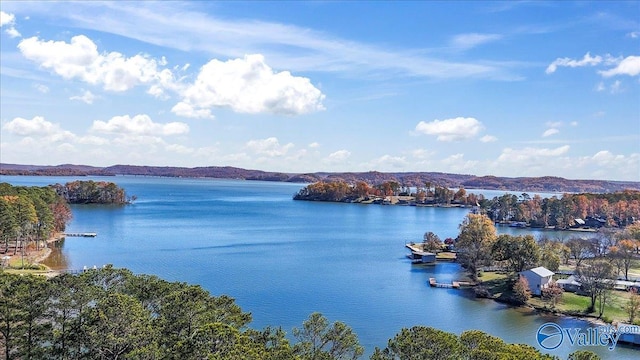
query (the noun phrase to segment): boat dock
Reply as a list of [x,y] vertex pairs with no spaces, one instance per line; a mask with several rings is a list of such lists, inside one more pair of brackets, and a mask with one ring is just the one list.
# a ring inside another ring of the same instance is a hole
[[447,288],[458,289],[463,285],[467,285],[467,283],[462,283],[458,281],[452,281],[452,283],[438,283],[435,278],[429,278],[429,284],[431,287],[442,288]]
[[405,244],[405,245],[412,253],[407,255],[413,264],[428,264],[432,265],[436,263],[436,254],[434,253],[423,251],[413,243]]
[[96,237],[98,233],[94,232],[85,232],[83,233],[64,233],[63,236],[66,237]]

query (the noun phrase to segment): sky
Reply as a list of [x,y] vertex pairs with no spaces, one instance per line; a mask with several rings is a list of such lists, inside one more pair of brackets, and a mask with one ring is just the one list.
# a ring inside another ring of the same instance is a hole
[[254,1],[224,1],[18,2],[0,1],[0,162],[39,165],[76,164],[107,166],[118,164],[191,167],[204,166],[228,166],[294,173],[330,171],[440,172],[514,177],[529,176],[558,176],[563,178],[640,181],[640,1],[448,1]]

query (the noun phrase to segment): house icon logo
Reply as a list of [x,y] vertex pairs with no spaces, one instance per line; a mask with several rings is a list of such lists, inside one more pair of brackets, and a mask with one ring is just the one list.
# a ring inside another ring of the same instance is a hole
[[550,322],[546,323],[539,327],[536,336],[537,343],[543,348],[547,350],[553,350],[557,348],[562,344],[564,336],[563,332],[561,327],[554,323]]

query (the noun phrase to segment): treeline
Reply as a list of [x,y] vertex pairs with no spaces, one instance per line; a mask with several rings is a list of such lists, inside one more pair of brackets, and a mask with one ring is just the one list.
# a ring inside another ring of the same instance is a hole
[[593,227],[623,227],[632,223],[640,218],[640,191],[627,190],[620,192],[597,194],[584,193],[580,194],[565,194],[561,197],[542,198],[538,195],[531,197],[525,193],[520,196],[508,194],[488,200],[482,201],[481,205],[491,219],[495,221],[508,221],[523,222],[534,227],[545,227],[550,226],[562,229],[584,226]]
[[[603,315],[606,303],[611,300],[608,292],[614,287],[615,279],[622,277],[629,281],[629,271],[637,261],[640,253],[640,222],[634,223],[621,231],[600,233],[595,237],[589,239],[574,237],[566,241],[543,239],[537,243],[531,235],[521,236],[514,236],[506,234],[497,235],[493,222],[484,214],[468,214],[460,226],[460,233],[455,242],[458,263],[467,270],[472,280],[477,281],[483,267],[502,269],[513,275],[538,266],[543,266],[552,271],[557,271],[561,263],[567,265],[572,261],[575,268],[574,276],[581,284],[583,292],[591,298],[587,313],[594,312],[597,300],[599,304],[599,317]],[[424,239],[424,248],[437,247],[439,239],[431,233],[426,233]],[[556,286],[549,289],[559,291],[548,296],[554,303],[563,292]],[[529,295],[504,300],[514,300],[518,303],[525,303]],[[634,322],[635,314],[640,308],[640,304],[629,314],[630,322]],[[483,287],[476,287],[476,294],[483,297],[487,295],[482,293]],[[541,296],[547,296],[544,291]]]
[[[229,296],[212,296],[199,286],[176,282],[167,282],[155,276],[132,274],[129,270],[107,267],[100,269],[89,270],[78,275],[65,274],[49,279],[41,277],[0,273],[0,355],[5,359],[186,359],[290,359],[306,360],[357,359],[362,357],[364,350],[350,326],[338,321],[331,324],[322,314],[314,313],[297,328],[292,331],[294,342],[290,341],[283,329],[270,327],[259,330],[248,328],[252,314],[244,312]],[[371,358],[377,360],[406,359],[479,359],[515,358],[522,359],[559,359],[554,356],[542,354],[532,346],[505,343],[500,339],[476,330],[466,331],[459,336],[428,327],[418,326],[407,329],[403,329],[382,348],[376,348]],[[582,359],[576,354],[572,354],[569,359]]]
[[87,181],[77,181],[69,182],[63,185],[59,184],[52,185],[53,189],[68,202],[72,204],[125,204],[135,199],[135,195],[131,198],[127,197],[124,189],[111,182],[97,181],[89,180]]
[[447,205],[478,206],[480,211],[485,212],[494,222],[523,222],[526,226],[539,227],[553,227],[561,229],[584,226],[593,228],[602,227],[623,227],[632,223],[640,218],[640,191],[628,190],[610,193],[597,193],[565,194],[561,197],[542,198],[539,194],[532,197],[526,193],[519,195],[507,194],[487,200],[482,194],[469,193],[463,188],[454,190],[427,182],[420,186],[410,187],[395,181],[388,181],[372,186],[362,180],[352,184],[342,181],[320,181],[306,186],[298,191],[293,198],[299,200],[342,202],[381,202],[385,196],[406,196],[411,200],[401,200],[405,203],[419,205]]
[[52,187],[36,187],[14,186],[7,183],[0,183],[0,253],[5,253],[12,249],[14,254],[19,250],[24,250],[31,247],[38,249],[43,246],[45,241],[49,239],[53,233],[64,231],[66,224],[71,218],[71,211],[65,199],[58,195]]
[[410,187],[422,186],[428,181],[446,188],[475,188],[512,191],[547,192],[593,192],[598,193],[620,191],[627,189],[640,190],[640,182],[628,181],[584,180],[573,180],[556,177],[527,177],[513,178],[490,176],[479,176],[434,172],[381,172],[377,171],[359,172],[344,172],[286,173],[244,169],[230,166],[214,166],[187,168],[183,167],[171,167],[116,165],[108,167],[97,167],[69,164],[52,166],[19,165],[13,164],[0,164],[0,175],[72,175],[77,176],[82,175],[103,176],[126,175],[203,178],[218,178],[310,183],[321,181],[341,181],[353,184],[360,180],[370,184],[378,184],[389,181],[397,182]]
[[568,265],[571,260],[577,268],[586,260],[598,258],[607,260],[614,268],[616,277],[620,276],[628,279],[629,270],[640,254],[640,221],[628,226],[622,230],[598,232],[591,237],[572,237],[564,241],[542,238],[536,241],[532,235],[516,236],[505,234],[498,235],[493,221],[483,214],[470,213],[463,219],[458,237],[454,240],[442,242],[438,236],[431,232],[425,233],[422,247],[427,251],[440,252],[449,245],[453,246],[457,252],[457,259],[475,280],[482,267],[490,267],[516,273],[538,266],[543,266],[552,271],[557,271],[561,264]]
[[363,181],[357,181],[353,184],[338,180],[340,181],[322,181],[311,184],[301,189],[294,196],[295,200],[327,201],[338,202],[364,202],[390,196],[401,196],[414,198],[408,202],[413,204],[436,205],[475,205],[484,200],[484,196],[466,192],[463,187],[455,191],[439,185],[434,185],[430,182],[426,182],[421,186],[413,187],[394,181],[386,181],[373,186]]

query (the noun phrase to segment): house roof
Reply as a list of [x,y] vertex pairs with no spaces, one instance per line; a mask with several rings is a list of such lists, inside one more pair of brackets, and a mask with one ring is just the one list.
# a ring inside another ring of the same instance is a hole
[[540,267],[533,268],[527,271],[530,271],[541,277],[546,277],[554,275],[554,272],[551,271],[542,266]]
[[567,279],[561,279],[556,281],[557,284],[567,284],[576,286],[580,286],[581,284],[581,283],[577,281],[574,275],[570,275]]

